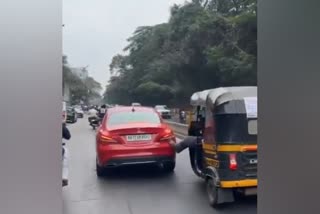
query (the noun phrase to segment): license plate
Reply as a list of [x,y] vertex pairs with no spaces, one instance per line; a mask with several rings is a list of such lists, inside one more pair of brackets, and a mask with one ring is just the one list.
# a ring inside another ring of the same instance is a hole
[[146,134],[142,135],[127,135],[126,138],[128,142],[132,142],[143,141],[151,141],[152,139],[151,135],[149,134]]

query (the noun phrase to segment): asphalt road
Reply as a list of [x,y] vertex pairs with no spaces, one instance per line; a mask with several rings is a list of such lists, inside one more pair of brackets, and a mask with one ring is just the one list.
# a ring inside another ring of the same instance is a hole
[[257,213],[256,197],[239,199],[236,203],[225,206],[219,210],[215,210],[209,206],[206,195],[204,182],[193,174],[190,166],[187,152],[177,155],[177,166],[174,174],[166,175],[160,172],[157,168],[144,166],[125,168],[113,171],[110,175],[102,179],[97,178],[95,172],[95,150],[94,139],[95,133],[88,124],[87,118],[78,119],[78,123],[68,126],[72,134],[72,138],[68,143],[68,147],[70,155],[69,164],[69,186],[63,188],[63,214],[170,214],[199,214],[220,213],[229,214],[233,213],[242,214],[250,214]]

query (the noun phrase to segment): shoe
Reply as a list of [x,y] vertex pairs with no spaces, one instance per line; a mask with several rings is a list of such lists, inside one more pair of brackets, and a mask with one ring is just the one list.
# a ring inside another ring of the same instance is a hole
[[62,182],[62,186],[67,186],[68,184],[68,180],[67,179],[63,179]]

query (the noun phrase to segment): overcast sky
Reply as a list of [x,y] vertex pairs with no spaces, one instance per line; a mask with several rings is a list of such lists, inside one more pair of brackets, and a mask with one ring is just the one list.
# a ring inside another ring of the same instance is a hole
[[181,4],[186,0],[63,0],[63,22],[65,26],[63,30],[63,53],[68,56],[68,60],[70,65],[75,67],[88,66],[89,74],[102,84],[103,88],[106,85],[110,76],[109,69],[109,65],[113,56],[122,52],[122,50],[127,44],[126,39],[131,36],[134,30],[139,26],[152,25],[162,23],[167,21],[169,17],[169,7],[175,3]]

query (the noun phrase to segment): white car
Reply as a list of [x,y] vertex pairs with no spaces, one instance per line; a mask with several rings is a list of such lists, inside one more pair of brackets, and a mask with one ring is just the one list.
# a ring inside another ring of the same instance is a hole
[[83,118],[84,117],[84,113],[82,109],[78,108],[75,108],[75,112],[76,112],[78,118]]
[[171,119],[171,112],[167,107],[166,105],[156,105],[155,108],[158,113],[163,117],[161,118],[167,119]]
[[132,103],[132,106],[141,106],[141,104],[139,103]]

